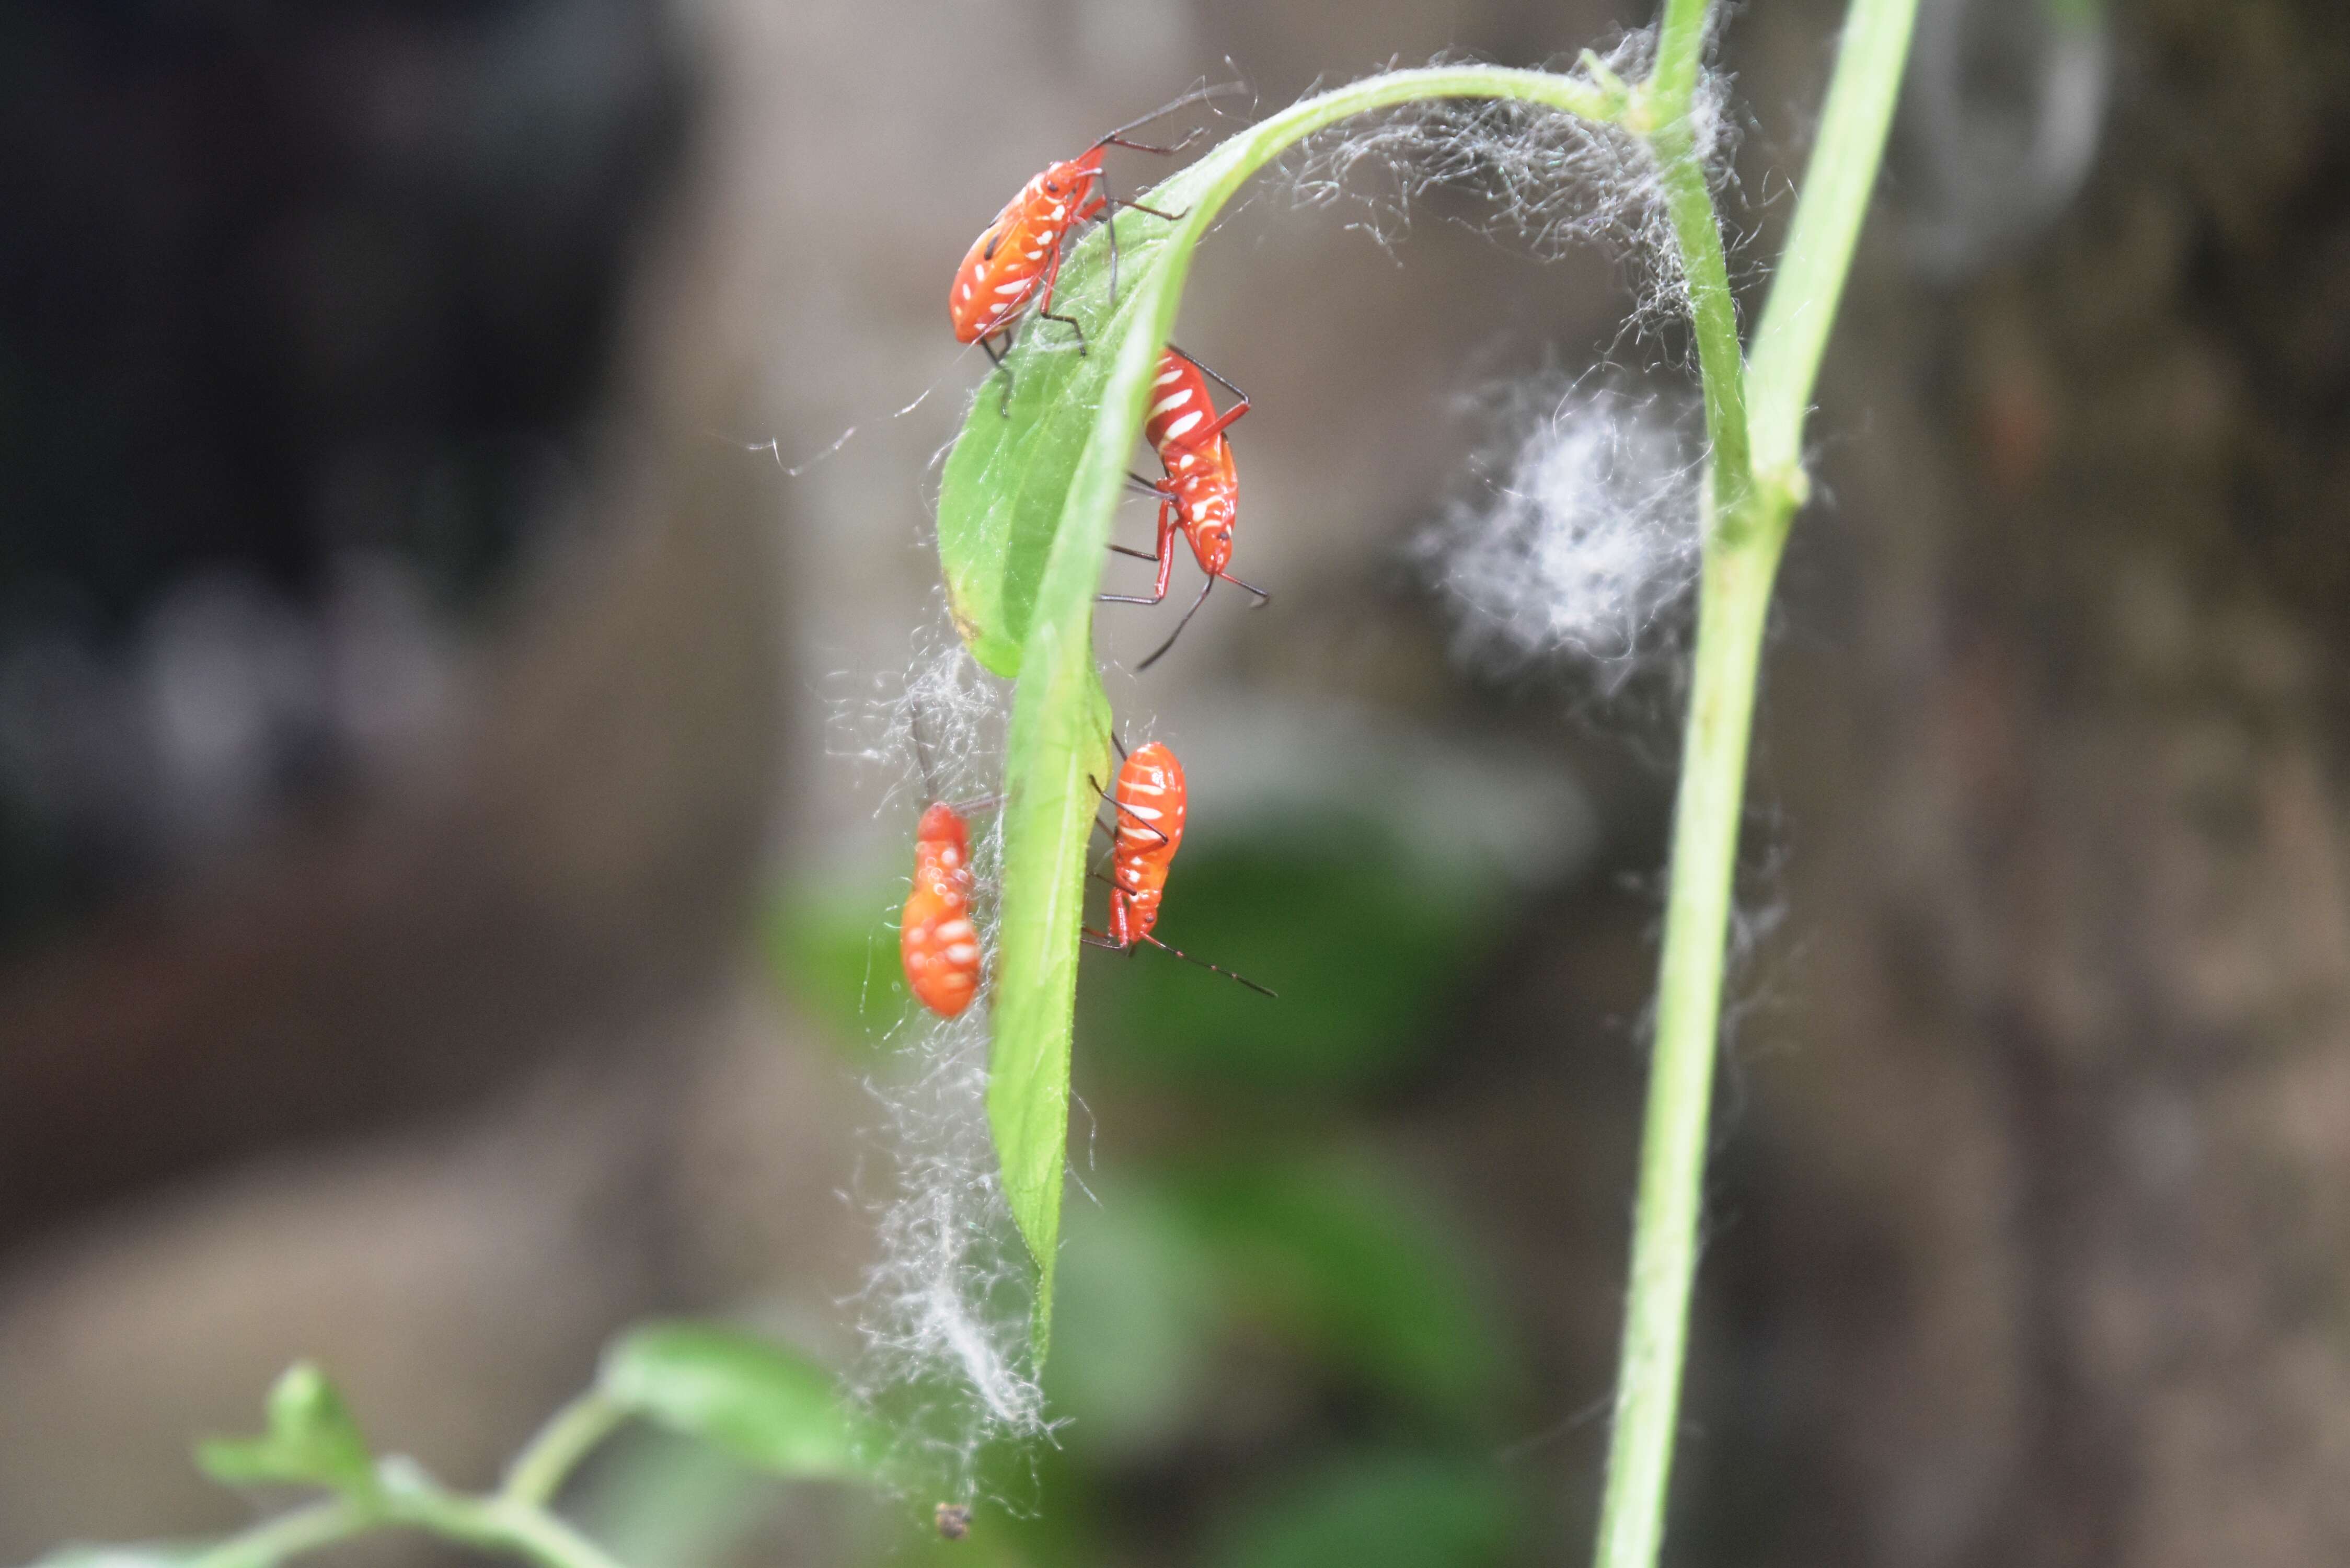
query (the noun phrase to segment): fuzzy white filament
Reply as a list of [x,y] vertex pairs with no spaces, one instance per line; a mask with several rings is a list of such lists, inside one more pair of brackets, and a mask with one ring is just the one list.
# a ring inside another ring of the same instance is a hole
[[[986,1114],[988,987],[954,1020],[915,1009],[892,1035],[889,1059],[868,1082],[881,1112],[879,1190],[866,1193],[876,1213],[877,1252],[858,1298],[865,1346],[853,1390],[893,1436],[887,1468],[900,1487],[962,1500],[974,1494],[980,1452],[994,1439],[1029,1439],[1049,1430],[1028,1347],[1034,1275],[1003,1196]],[[912,819],[932,799],[965,805],[994,792],[1008,688],[979,669],[950,631],[924,641],[899,694],[868,709],[856,727],[881,732],[851,753],[884,767],[892,778],[882,809]],[[993,973],[996,895],[1001,857],[999,813],[972,811],[973,919],[981,933],[984,974]]]
[[[1325,207],[1353,200],[1367,210],[1356,224],[1385,247],[1409,222],[1415,202],[1438,186],[1482,192],[1493,209],[1486,230],[1514,234],[1540,257],[1553,257],[1579,244],[1597,243],[1629,265],[1638,285],[1630,326],[1650,327],[1687,314],[1687,294],[1655,161],[1640,139],[1613,125],[1594,123],[1552,107],[1523,100],[1461,99],[1409,103],[1309,139],[1292,182],[1300,204]],[[1727,179],[1730,144],[1725,78],[1709,70],[1700,76],[1690,112],[1700,161]],[[1639,80],[1648,70],[1654,36],[1639,31],[1621,38],[1601,63],[1623,80]]]
[[1553,374],[1507,388],[1494,398],[1497,437],[1474,463],[1479,482],[1418,545],[1438,585],[1461,607],[1461,655],[1510,670],[1561,654],[1626,667],[1648,646],[1656,622],[1692,587],[1699,560],[1700,461],[1689,427],[1691,414],[1656,397],[1566,382]]

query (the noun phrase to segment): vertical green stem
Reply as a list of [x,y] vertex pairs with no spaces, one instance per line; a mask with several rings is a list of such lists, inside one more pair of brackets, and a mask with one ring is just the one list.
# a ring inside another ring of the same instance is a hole
[[1791,520],[1805,489],[1798,446],[1808,399],[1878,167],[1918,0],[1854,0],[1786,253],[1758,331],[1752,373],[1741,354],[1717,219],[1689,119],[1705,36],[1707,0],[1667,0],[1654,68],[1645,88],[1649,147],[1658,159],[1693,313],[1711,447],[1697,644],[1676,811],[1670,878],[1615,1418],[1596,1557],[1599,1568],[1654,1568],[1661,1545],[1697,1259],[1724,965],[1752,719],[1771,591]]
[[1699,630],[1678,800],[1628,1292],[1609,1462],[1596,1560],[1601,1568],[1652,1568],[1661,1541],[1695,1270],[1724,958],[1762,641],[1787,515],[1783,512],[1708,545],[1700,589]]

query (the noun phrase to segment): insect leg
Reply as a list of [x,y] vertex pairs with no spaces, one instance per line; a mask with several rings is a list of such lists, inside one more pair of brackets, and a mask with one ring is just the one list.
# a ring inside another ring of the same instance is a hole
[[[1114,810],[1134,818],[1136,825],[1158,839],[1163,846],[1170,841],[1165,833],[1125,804],[1117,800],[1088,774],[1088,782]],[[1096,817],[1097,826],[1100,826],[1099,817]]]
[[1134,201],[1113,197],[1108,198],[1113,205],[1137,211],[1171,222],[1180,221],[1188,215],[1188,211],[1171,213]]
[[1217,577],[1210,576],[1206,581],[1199,597],[1186,612],[1172,634],[1156,651],[1135,668],[1138,674],[1149,669],[1170,650],[1209,595]]
[[1221,965],[1198,958],[1174,948],[1153,936],[1145,933],[1138,939],[1178,958],[1222,974],[1269,998],[1278,1000],[1277,993],[1268,988]]
[[1167,346],[1222,386],[1238,400],[1236,403],[1213,419],[1203,428],[1193,431],[1184,438],[1188,445],[1203,446],[1235,422],[1250,410],[1250,400],[1247,394],[1230,380],[1187,351],[1171,343]]
[[1227,573],[1219,573],[1218,576],[1255,597],[1256,605],[1261,606],[1269,600],[1269,592],[1256,587]]
[[1114,311],[1116,306],[1119,253],[1115,220],[1117,207],[1123,204],[1111,190],[1107,172],[1097,168],[1090,176],[1099,186],[1107,213],[1102,221],[1107,232],[1107,244],[1109,254],[1108,279],[1108,298],[1110,310]]
[[1172,542],[1175,529],[1170,519],[1173,503],[1171,498],[1162,498],[1158,525],[1158,554],[1153,557],[1159,565],[1154,590],[1150,597],[1109,595],[1097,595],[1097,601],[1154,605],[1162,602],[1166,597],[1173,563]]
[[978,341],[991,361],[1003,374],[1004,382],[999,403],[1000,415],[1008,418],[1008,403],[1014,389],[1014,375],[1003,358],[1009,352],[1010,343],[1009,335],[1006,335],[1005,347],[1000,350],[995,347],[996,339],[993,336],[984,337]]
[[1062,245],[1066,241],[1064,234],[1063,240],[1055,245],[1053,258],[1046,270],[1042,289],[1037,301],[1036,314],[1040,318],[1066,323],[1077,334],[1081,357],[1088,352],[1087,335],[1081,324],[1073,317],[1055,313],[1051,308],[1063,254]]

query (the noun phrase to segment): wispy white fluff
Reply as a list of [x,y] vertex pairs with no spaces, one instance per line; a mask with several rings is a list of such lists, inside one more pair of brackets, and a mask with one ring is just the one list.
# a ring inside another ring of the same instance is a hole
[[1496,435],[1473,462],[1474,484],[1418,543],[1418,553],[1440,587],[1460,608],[1459,652],[1465,658],[1509,670],[1561,655],[1627,667],[1651,642],[1652,629],[1694,583],[1699,558],[1700,462],[1692,411],[1654,395],[1570,381],[1553,373],[1505,387],[1487,399]]
[[[1538,256],[1554,257],[1578,244],[1598,242],[1630,265],[1638,282],[1633,326],[1652,326],[1686,312],[1688,297],[1654,161],[1639,139],[1610,125],[1596,124],[1547,106],[1515,100],[1454,99],[1413,103],[1353,120],[1308,140],[1295,167],[1294,188],[1300,204],[1326,207],[1351,201],[1364,209],[1356,224],[1386,246],[1410,222],[1416,202],[1440,185],[1482,192],[1492,204],[1489,230],[1518,235]],[[1700,156],[1709,168],[1727,176],[1726,78],[1702,71],[1691,110]],[[1653,50],[1652,34],[1627,34],[1605,57],[1606,67],[1627,82],[1645,78]]]
[[[882,1117],[873,1137],[880,1157],[860,1186],[875,1214],[878,1251],[856,1301],[864,1349],[853,1390],[891,1438],[884,1469],[902,1490],[959,1501],[973,1495],[980,1454],[993,1440],[1033,1438],[1049,1429],[1028,1346],[1034,1275],[1003,1196],[986,1116],[989,981],[960,1017],[945,1021],[916,1007],[891,1035],[885,1062],[868,1082]],[[963,803],[994,793],[1009,687],[980,669],[951,633],[930,634],[899,691],[841,717],[858,735],[849,753],[881,768],[889,780],[881,810],[905,817],[910,857],[912,824],[933,798]],[[996,958],[996,895],[1001,859],[1000,813],[972,813],[973,910],[990,978]]]

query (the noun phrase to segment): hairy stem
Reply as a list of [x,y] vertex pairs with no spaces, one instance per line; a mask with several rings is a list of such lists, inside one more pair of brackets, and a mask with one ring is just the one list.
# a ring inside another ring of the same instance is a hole
[[1698,639],[1676,813],[1669,903],[1659,973],[1656,1032],[1644,1128],[1632,1257],[1608,1468],[1596,1559],[1601,1568],[1653,1568],[1661,1542],[1695,1271],[1721,996],[1752,721],[1771,590],[1789,513],[1718,532],[1707,545],[1700,597]]
[[1772,587],[1793,514],[1805,493],[1798,446],[1808,398],[1879,163],[1917,0],[1854,0],[1790,241],[1760,329],[1752,377],[1740,352],[1719,227],[1689,118],[1706,29],[1706,0],[1668,0],[1647,95],[1649,144],[1660,164],[1674,234],[1690,288],[1711,446],[1697,645],[1676,810],[1669,897],[1615,1418],[1596,1558],[1600,1568],[1654,1568],[1662,1540],[1702,1213],[1703,1179],[1723,980],[1752,724]]
[[1660,161],[1668,209],[1687,284],[1699,356],[1710,449],[1710,535],[1730,530],[1745,515],[1744,498],[1752,483],[1744,368],[1717,214],[1685,119],[1660,131],[1650,142]]
[[1657,124],[1662,126],[1685,119],[1693,99],[1709,26],[1710,0],[1666,0],[1658,32],[1657,50],[1647,87]]

